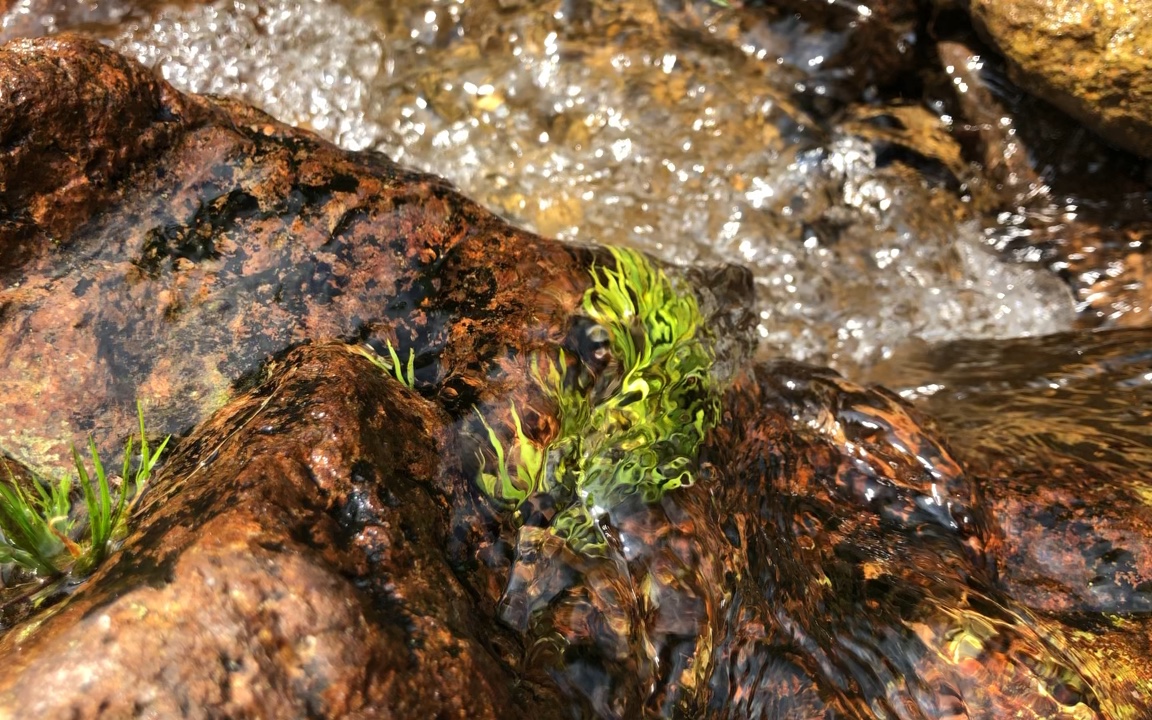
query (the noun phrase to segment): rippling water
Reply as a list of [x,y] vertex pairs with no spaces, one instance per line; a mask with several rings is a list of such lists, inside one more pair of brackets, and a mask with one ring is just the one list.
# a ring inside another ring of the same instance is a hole
[[220,1],[136,14],[103,30],[117,46],[160,69],[180,89],[240,96],[290,123],[310,127],[346,147],[379,149],[401,162],[444,175],[492,210],[539,232],[569,239],[630,244],[677,262],[735,261],[755,269],[763,352],[826,363],[850,372],[879,360],[910,339],[933,342],[965,337],[1010,337],[1066,330],[1073,318],[1070,293],[1048,273],[998,261],[985,251],[983,235],[970,210],[953,191],[929,184],[870,137],[867,123],[832,123],[828,118],[843,114],[846,70],[825,65],[848,44],[852,30],[822,31],[786,15],[751,23],[712,3],[448,1],[336,4],[319,0]]

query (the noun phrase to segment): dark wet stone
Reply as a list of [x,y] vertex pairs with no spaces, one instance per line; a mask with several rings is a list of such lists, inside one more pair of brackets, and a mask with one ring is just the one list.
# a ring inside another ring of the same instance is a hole
[[[752,46],[781,57],[777,72],[794,75],[796,94],[801,106],[826,114],[829,102],[844,104],[856,102],[859,97],[893,89],[917,63],[916,45],[921,31],[923,8],[914,0],[870,0],[864,3],[812,2],[805,0],[737,0],[721,3],[710,0],[661,0],[658,4],[661,14],[681,32],[698,34],[710,44],[719,41],[745,53]],[[810,28],[811,34],[801,41],[789,37],[786,28],[798,27]],[[820,59],[814,63],[799,61],[817,53]],[[860,63],[860,57],[868,57],[868,63]]]

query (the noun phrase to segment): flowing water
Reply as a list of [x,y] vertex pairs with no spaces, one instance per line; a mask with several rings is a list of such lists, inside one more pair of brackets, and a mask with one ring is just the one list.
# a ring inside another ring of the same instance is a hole
[[161,70],[180,89],[239,96],[290,123],[310,128],[348,148],[377,148],[401,162],[446,176],[470,196],[520,225],[566,239],[629,244],[676,262],[733,261],[755,271],[760,331],[764,353],[826,363],[848,372],[881,359],[909,340],[932,342],[969,337],[1014,337],[1066,330],[1074,322],[1070,293],[1045,271],[1000,262],[985,250],[982,229],[968,206],[947,187],[927,185],[909,166],[884,156],[861,123],[837,125],[858,78],[843,66],[827,67],[849,45],[857,25],[869,21],[863,5],[840,31],[810,25],[787,13],[750,24],[714,3],[575,1],[532,3],[503,0],[333,3],[320,0],[219,1],[134,14],[102,29],[116,46]]

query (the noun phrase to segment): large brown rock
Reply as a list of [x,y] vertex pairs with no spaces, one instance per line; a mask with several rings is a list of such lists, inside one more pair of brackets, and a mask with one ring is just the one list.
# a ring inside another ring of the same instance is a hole
[[288,370],[230,406],[193,435],[149,495],[137,530],[118,557],[59,611],[21,632],[8,632],[0,648],[8,670],[0,684],[0,718],[129,717],[561,717],[564,712],[547,690],[521,682],[506,654],[516,645],[513,632],[496,624],[492,608],[456,577],[447,552],[453,514],[476,514],[459,482],[449,418],[442,409],[383,373],[343,344],[304,348],[283,359]]
[[1145,156],[1152,156],[1152,27],[1152,3],[1145,0],[971,0],[971,12],[981,29],[1010,61],[1014,81],[1066,111],[1116,145]]
[[159,433],[182,432],[224,404],[236,380],[253,375],[267,358],[311,337],[392,342],[402,355],[415,348],[416,375],[459,412],[469,412],[489,382],[489,363],[508,346],[531,346],[559,333],[559,318],[580,300],[591,251],[563,246],[514,229],[459,195],[441,179],[403,170],[378,153],[351,154],[236,103],[180,95],[141,67],[93,41],[66,37],[10,43],[0,55],[0,390],[6,409],[0,420],[0,449],[41,469],[65,466],[74,432],[88,432],[107,453],[116,450],[133,426],[135,398],[144,398],[152,428]]

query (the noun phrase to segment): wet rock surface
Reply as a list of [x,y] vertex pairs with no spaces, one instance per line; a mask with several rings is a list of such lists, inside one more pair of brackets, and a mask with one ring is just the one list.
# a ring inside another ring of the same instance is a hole
[[441,408],[383,373],[344,344],[308,346],[283,358],[285,370],[235,402],[190,436],[140,510],[139,528],[114,561],[63,606],[42,614],[36,624],[9,631],[3,641],[10,671],[0,689],[0,713],[7,717],[457,717],[563,717],[555,692],[522,683],[506,655],[514,643],[511,631],[496,624],[491,607],[455,576],[464,558],[452,557],[452,518],[477,515],[455,466],[449,418]]
[[1012,63],[1013,79],[1022,87],[1043,97],[1095,130],[1115,145],[1146,156],[1152,155],[1152,80],[1152,60],[1146,52],[1152,44],[1152,6],[1140,0],[1095,0],[1087,3],[1074,0],[977,0],[971,3],[971,13],[984,32]]
[[[486,379],[483,361],[512,340],[509,328],[527,345],[548,338],[551,319],[581,291],[533,275],[512,290],[509,275],[543,265],[563,279],[587,252],[539,240],[510,227],[458,195],[440,179],[403,170],[380,154],[352,155],[240,105],[181,96],[117,54],[86,41],[64,39],[17,43],[7,47],[4,98],[4,206],[3,381],[9,404],[0,439],[13,458],[42,467],[63,460],[72,429],[93,434],[102,448],[117,446],[131,425],[132,405],[138,393],[154,405],[158,432],[182,431],[224,404],[233,382],[255,373],[266,358],[308,338],[331,337],[394,343],[402,354],[417,346],[416,377],[436,384],[457,410],[470,408]],[[95,111],[94,123],[75,125],[74,117]],[[431,298],[429,284],[448,284],[446,291]]]
[[[749,275],[732,267],[672,273],[697,301],[722,385],[722,413],[694,465],[696,482],[650,501],[635,495],[596,517],[607,544],[586,553],[555,532],[556,496],[543,491],[513,510],[481,491],[475,477],[482,457],[491,460],[484,423],[510,444],[516,430],[538,439],[557,436],[561,410],[533,374],[534,356],[564,350],[574,375],[611,385],[614,359],[603,354],[583,308],[594,265],[612,265],[607,251],[551,241],[514,229],[429,175],[403,170],[380,154],[347,152],[234,102],[182,95],[96,42],[69,37],[8,45],[0,53],[4,99],[25,115],[0,108],[5,152],[32,173],[2,175],[4,243],[4,450],[25,463],[51,465],[76,427],[112,447],[129,431],[135,394],[145,398],[157,432],[186,432],[136,512],[125,546],[89,579],[37,606],[19,598],[4,605],[0,715],[54,717],[313,715],[319,717],[974,717],[1141,717],[1152,711],[1144,569],[1136,558],[1150,539],[1143,482],[1131,480],[1129,461],[1086,467],[1082,453],[1114,442],[1107,428],[1062,454],[999,455],[970,441],[961,423],[940,422],[959,439],[955,455],[931,421],[893,394],[847,382],[833,372],[790,362],[754,363]],[[93,138],[65,134],[55,143],[43,128],[74,117],[88,107]],[[1107,506],[1116,492],[1072,493],[1088,476],[1101,487],[1123,488],[1124,515]],[[387,344],[412,363],[406,374],[380,369]],[[1112,365],[1098,392],[1143,365]],[[1134,334],[1122,346],[1143,348],[1145,335]],[[1082,559],[1053,568],[1051,557]]]

